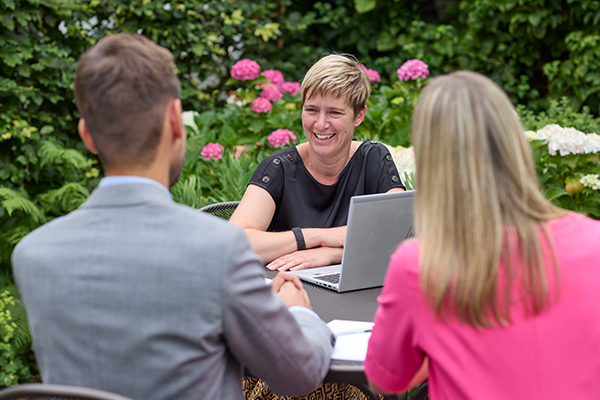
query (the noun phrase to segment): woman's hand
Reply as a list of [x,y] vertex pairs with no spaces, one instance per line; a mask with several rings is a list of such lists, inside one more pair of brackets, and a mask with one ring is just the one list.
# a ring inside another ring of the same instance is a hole
[[343,252],[343,248],[339,247],[320,247],[301,251],[297,251],[279,257],[267,265],[267,269],[274,270],[284,271],[291,270],[297,270],[337,264],[341,262]]

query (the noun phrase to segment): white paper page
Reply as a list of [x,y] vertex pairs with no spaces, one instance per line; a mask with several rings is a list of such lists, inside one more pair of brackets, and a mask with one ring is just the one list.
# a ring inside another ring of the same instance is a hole
[[334,349],[331,358],[336,360],[357,361],[364,361],[366,357],[368,342],[372,332],[365,332],[367,333],[348,334],[337,337]]
[[373,322],[356,321],[348,320],[339,320],[335,319],[326,324],[333,333],[336,338],[339,336],[358,333],[363,333],[371,330],[374,324]]

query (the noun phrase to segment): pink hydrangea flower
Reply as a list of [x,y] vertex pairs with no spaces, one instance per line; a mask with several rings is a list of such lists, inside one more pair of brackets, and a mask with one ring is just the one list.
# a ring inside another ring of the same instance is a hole
[[282,73],[278,70],[265,70],[260,74],[266,77],[272,84],[279,85],[283,83],[284,81],[284,77]]
[[301,91],[301,84],[297,82],[283,82],[279,87],[280,91],[284,93],[288,93],[292,95],[294,95],[299,92]]
[[270,86],[263,89],[262,92],[260,96],[267,99],[267,100],[274,101],[280,100],[282,98],[282,94],[276,86]]
[[258,63],[252,60],[248,59],[242,59],[235,63],[231,68],[230,75],[234,78],[238,80],[247,80],[254,79],[258,77],[260,72],[260,67]]
[[205,146],[204,146],[201,152],[201,156],[208,159],[221,159],[222,157],[223,146],[217,143],[209,143]]
[[369,69],[363,65],[361,63],[361,66],[366,73],[369,78],[371,83],[374,82],[380,82],[381,80],[380,74],[377,71]]
[[295,134],[291,131],[287,129],[276,129],[272,134],[268,136],[268,140],[271,145],[277,148],[281,146],[282,147],[287,146],[291,140],[293,144],[295,144],[296,138]]
[[251,110],[257,113],[266,113],[271,110],[272,110],[272,106],[270,102],[270,101],[263,97],[259,97],[252,101],[250,108]]
[[238,158],[241,156],[244,151],[248,150],[248,147],[244,145],[234,145],[233,147],[233,151],[232,153],[233,157]]
[[398,70],[397,73],[400,80],[408,81],[410,79],[416,80],[419,77],[426,78],[429,74],[428,66],[423,61],[416,59],[406,61]]

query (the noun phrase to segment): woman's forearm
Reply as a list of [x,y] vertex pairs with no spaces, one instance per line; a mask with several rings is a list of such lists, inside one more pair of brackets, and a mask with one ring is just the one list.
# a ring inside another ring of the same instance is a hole
[[297,245],[294,233],[292,231],[278,232],[268,232],[250,228],[243,229],[244,230],[249,239],[253,249],[262,259],[265,264],[266,264],[279,257],[297,250]]
[[[298,250],[298,245],[295,234],[291,231],[277,232],[267,232],[246,227],[245,231],[255,252],[262,258],[264,263],[266,264],[286,254],[289,254]],[[346,227],[326,228],[309,228],[301,229],[305,244],[306,249],[321,247],[337,247],[342,248],[345,240]]]

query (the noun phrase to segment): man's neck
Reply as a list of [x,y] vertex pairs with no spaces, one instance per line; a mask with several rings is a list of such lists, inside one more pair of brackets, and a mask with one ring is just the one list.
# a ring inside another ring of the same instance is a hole
[[151,179],[161,184],[168,189],[169,186],[168,171],[161,171],[161,169],[157,168],[120,167],[114,167],[112,168],[107,168],[104,173],[104,177],[119,176],[134,176]]

